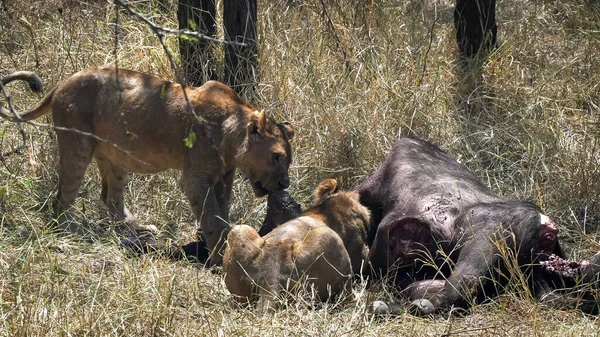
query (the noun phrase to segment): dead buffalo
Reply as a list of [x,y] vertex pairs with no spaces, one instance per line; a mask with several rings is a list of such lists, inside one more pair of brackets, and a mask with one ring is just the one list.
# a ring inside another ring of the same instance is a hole
[[553,287],[548,280],[548,269],[540,264],[551,256],[564,257],[557,236],[559,230],[556,224],[535,205],[526,201],[509,200],[497,195],[468,169],[437,147],[425,141],[414,139],[400,139],[395,144],[391,152],[380,167],[358,187],[361,203],[370,209],[372,216],[372,226],[369,237],[370,250],[369,258],[376,274],[391,276],[397,285],[403,288],[412,302],[411,309],[418,313],[429,313],[453,306],[462,306],[485,299],[503,288],[515,271],[519,271],[534,295],[540,298],[549,293]]

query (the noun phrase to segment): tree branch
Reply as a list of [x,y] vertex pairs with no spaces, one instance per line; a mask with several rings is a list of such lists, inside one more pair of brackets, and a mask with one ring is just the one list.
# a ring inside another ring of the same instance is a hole
[[34,164],[32,153],[30,148],[27,142],[27,137],[26,132],[23,127],[23,121],[20,115],[16,113],[16,111],[12,103],[11,97],[9,93],[5,88],[1,80],[0,82],[0,89],[7,102],[8,109],[17,119],[17,123],[22,140],[27,153],[29,158],[30,164]]
[[124,8],[131,14],[136,17],[150,26],[153,31],[158,32],[171,34],[178,35],[184,35],[207,40],[220,43],[227,44],[242,46],[246,46],[245,43],[214,38],[210,36],[205,35],[198,32],[186,30],[178,30],[167,28],[157,25],[147,18],[140,13],[131,8],[130,4],[122,0],[115,0],[115,4]]
[[113,147],[142,164],[145,165],[150,165],[150,164],[138,158],[133,154],[129,151],[114,143],[112,143],[106,139],[100,137],[92,133],[87,132],[74,128],[63,127],[49,124],[45,123],[41,123],[32,121],[25,121],[25,123],[38,127],[48,127],[54,129],[55,131],[59,131],[72,132],[85,136],[89,137],[99,142],[101,142]]

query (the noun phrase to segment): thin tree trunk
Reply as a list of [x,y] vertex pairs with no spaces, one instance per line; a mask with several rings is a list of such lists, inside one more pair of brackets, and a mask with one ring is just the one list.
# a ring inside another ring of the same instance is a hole
[[489,52],[496,47],[497,41],[497,27],[495,17],[495,0],[457,0],[454,13],[454,21],[456,29],[456,37],[461,58],[466,59],[471,59],[478,58],[483,59],[488,56]]
[[256,37],[257,37],[257,0],[224,0],[223,4],[224,8],[223,21],[225,36],[229,40],[245,43],[247,46],[230,45],[226,45],[225,52],[225,82],[242,95],[249,98],[253,95],[257,79],[257,63],[258,53]]
[[[212,79],[216,79],[216,71],[213,48],[214,47],[212,42],[202,39],[194,39],[183,36],[179,38],[180,55],[185,74],[186,84],[192,86],[200,86],[205,82]],[[179,0],[178,5],[178,18],[179,28],[188,30],[197,31],[205,35],[214,37],[216,32],[215,21],[215,0]]]

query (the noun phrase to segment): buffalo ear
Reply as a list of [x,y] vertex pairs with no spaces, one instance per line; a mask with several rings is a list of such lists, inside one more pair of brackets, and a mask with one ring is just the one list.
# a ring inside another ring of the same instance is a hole
[[282,122],[278,124],[279,128],[285,133],[289,141],[290,140],[295,136],[293,135],[295,134],[293,126],[288,122]]
[[334,179],[325,179],[318,185],[315,191],[314,200],[315,205],[320,203],[328,197],[332,195],[337,192],[337,181]]
[[250,121],[248,127],[248,132],[250,135],[259,134],[264,136],[267,132],[268,124],[268,117],[267,113],[263,110],[259,111],[254,111],[250,117]]

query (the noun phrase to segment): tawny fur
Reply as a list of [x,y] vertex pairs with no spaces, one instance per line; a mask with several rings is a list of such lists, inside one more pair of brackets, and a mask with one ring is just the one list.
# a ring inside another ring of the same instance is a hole
[[[69,212],[90,161],[96,158],[102,179],[101,199],[118,219],[132,218],[124,205],[123,196],[127,172],[154,173],[170,169],[182,170],[181,184],[197,218],[208,247],[220,249],[229,228],[226,224],[235,169],[239,168],[249,179],[257,197],[286,187],[289,183],[288,170],[291,159],[291,149],[289,141],[293,136],[293,128],[287,123],[277,124],[264,112],[260,112],[224,84],[212,80],[200,87],[186,87],[133,71],[105,67],[85,69],[64,80],[51,90],[36,107],[20,115],[21,119],[26,121],[42,116],[52,109],[54,124],[58,127],[57,134],[60,158],[60,184],[56,210],[62,221],[72,222]],[[15,121],[16,116],[0,105],[0,115]],[[214,254],[210,261],[219,264],[222,259],[220,254]],[[192,139],[191,134],[196,138],[191,147],[186,146],[184,139]],[[82,133],[91,133],[103,140],[98,140]],[[25,79],[20,75],[11,79]]]
[[315,206],[302,213],[300,217],[287,222],[276,228],[272,232],[261,238],[253,228],[245,225],[235,226],[229,234],[224,258],[225,282],[230,292],[239,299],[246,301],[259,297],[259,307],[263,308],[271,303],[273,298],[284,291],[293,291],[300,282],[306,282],[315,289],[319,298],[325,301],[330,295],[339,294],[350,285],[349,278],[360,271],[368,257],[367,236],[366,232],[370,219],[369,211],[360,204],[357,192],[337,192],[337,182],[330,178],[320,184],[315,194]]

